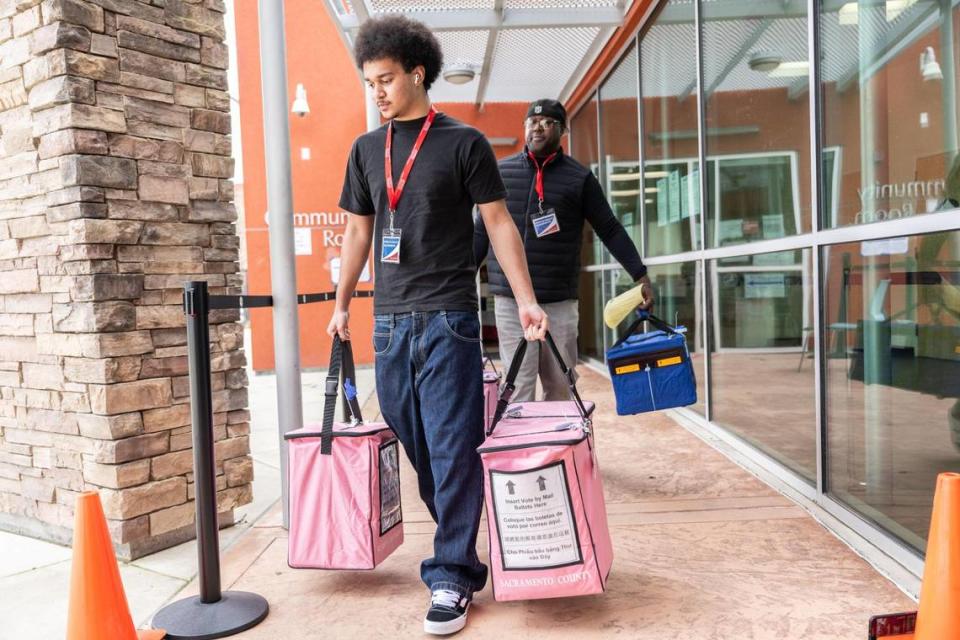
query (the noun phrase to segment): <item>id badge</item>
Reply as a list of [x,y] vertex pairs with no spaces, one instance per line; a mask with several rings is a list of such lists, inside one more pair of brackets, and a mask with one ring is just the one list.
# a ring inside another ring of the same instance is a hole
[[532,218],[536,236],[540,238],[557,233],[560,231],[557,215],[555,209],[549,208]]
[[381,258],[382,263],[400,264],[401,248],[401,229],[384,229],[382,233]]

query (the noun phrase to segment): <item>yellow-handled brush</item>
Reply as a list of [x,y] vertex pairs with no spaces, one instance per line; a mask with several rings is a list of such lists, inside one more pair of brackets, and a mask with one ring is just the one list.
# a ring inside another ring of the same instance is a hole
[[603,317],[605,324],[612,329],[616,327],[639,306],[645,304],[645,299],[643,295],[643,287],[645,283],[640,283],[629,290],[608,301],[604,308]]

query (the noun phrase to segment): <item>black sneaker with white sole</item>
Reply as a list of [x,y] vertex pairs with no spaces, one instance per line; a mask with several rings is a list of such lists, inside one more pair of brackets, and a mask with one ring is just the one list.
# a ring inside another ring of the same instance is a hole
[[424,620],[424,632],[435,635],[446,635],[456,633],[465,627],[468,609],[473,598],[469,595],[462,595],[456,591],[445,589],[434,589],[432,593],[430,607]]

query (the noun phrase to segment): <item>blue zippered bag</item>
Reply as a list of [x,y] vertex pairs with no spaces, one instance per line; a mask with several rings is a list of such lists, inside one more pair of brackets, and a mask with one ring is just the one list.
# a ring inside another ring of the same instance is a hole
[[[641,311],[638,318],[618,341],[605,353],[616,399],[618,415],[629,415],[690,405],[697,401],[695,377],[684,334],[687,330],[681,326],[673,327],[652,315]],[[642,333],[633,333],[643,321],[649,321],[657,330]]]

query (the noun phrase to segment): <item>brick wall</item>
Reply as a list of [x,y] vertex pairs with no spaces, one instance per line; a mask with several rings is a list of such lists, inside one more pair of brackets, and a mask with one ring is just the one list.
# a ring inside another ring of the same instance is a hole
[[[119,555],[130,559],[194,536],[192,464],[185,330],[180,302],[183,281],[204,279],[215,293],[241,293],[233,189],[223,0],[0,0],[0,528],[65,542],[70,541],[75,493],[99,489]],[[249,418],[241,325],[237,311],[217,311],[212,314],[213,386],[221,524],[231,524],[235,507],[251,501],[252,463],[248,455]]]

